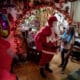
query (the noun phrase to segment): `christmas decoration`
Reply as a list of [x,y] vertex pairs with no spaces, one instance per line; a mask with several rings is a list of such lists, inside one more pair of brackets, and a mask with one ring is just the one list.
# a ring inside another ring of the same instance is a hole
[[4,37],[7,37],[9,35],[10,31],[10,26],[8,20],[8,19],[5,14],[0,13],[0,29],[2,33],[3,38]]

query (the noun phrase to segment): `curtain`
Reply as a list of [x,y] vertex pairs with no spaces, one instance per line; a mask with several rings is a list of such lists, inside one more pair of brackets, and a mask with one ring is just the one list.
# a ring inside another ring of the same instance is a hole
[[72,14],[73,20],[75,22],[80,22],[80,0],[77,0],[79,1],[72,2],[72,12],[71,10]]

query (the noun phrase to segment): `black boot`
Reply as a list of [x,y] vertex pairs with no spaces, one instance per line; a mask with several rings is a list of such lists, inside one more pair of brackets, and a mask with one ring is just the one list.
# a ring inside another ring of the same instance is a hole
[[46,75],[44,71],[44,68],[40,68],[40,73],[43,78],[46,78]]
[[61,64],[57,67],[63,67],[63,65]]
[[45,70],[51,73],[52,72],[53,72],[49,67],[49,62],[47,65],[46,63]]

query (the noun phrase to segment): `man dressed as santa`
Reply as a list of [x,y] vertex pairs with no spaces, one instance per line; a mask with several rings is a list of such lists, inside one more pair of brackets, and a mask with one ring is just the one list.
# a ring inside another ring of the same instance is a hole
[[45,73],[45,70],[49,72],[53,72],[52,71],[49,67],[49,63],[53,57],[56,52],[57,52],[57,47],[58,49],[57,44],[57,42],[59,38],[56,31],[57,22],[57,18],[54,16],[50,16],[52,17],[49,17],[48,21],[48,25],[43,27],[43,28],[39,30],[35,36],[35,40],[34,38],[35,42],[35,43],[37,50],[41,52],[41,57],[39,62],[40,68],[40,73],[43,78],[46,78],[47,77]]

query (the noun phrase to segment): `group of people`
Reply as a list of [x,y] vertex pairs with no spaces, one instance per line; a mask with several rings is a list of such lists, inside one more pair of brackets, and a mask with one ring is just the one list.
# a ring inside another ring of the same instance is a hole
[[[75,33],[74,27],[70,26],[69,27],[69,28],[64,30],[64,32],[60,35],[57,34],[56,29],[58,20],[57,19],[53,14],[50,18],[49,16],[48,23],[48,24],[49,25],[45,26],[39,30],[35,36],[35,37],[34,39],[37,50],[40,51],[41,55],[40,62],[39,60],[40,69],[40,73],[43,78],[46,78],[47,77],[45,71],[45,70],[49,72],[54,72],[49,68],[49,64],[51,60],[57,52],[58,50],[59,49],[60,49],[61,55],[61,64],[58,66],[62,68],[61,73],[64,73],[64,71],[67,65],[69,56],[71,52],[73,44],[73,39],[74,41],[73,37]],[[71,25],[71,23],[68,24]]]
[[[34,42],[37,49],[40,53],[41,55],[39,63],[40,67],[40,73],[43,78],[46,78],[47,77],[45,71],[45,70],[51,73],[52,72],[53,72],[49,67],[50,62],[56,53],[57,53],[58,49],[60,49],[61,55],[61,64],[58,66],[62,68],[62,73],[64,73],[64,71],[66,68],[68,62],[69,56],[71,52],[73,45],[74,41],[74,37],[75,33],[74,27],[71,26],[71,23],[69,23],[69,25],[68,29],[65,29],[63,33],[60,35],[58,34],[56,29],[58,20],[57,19],[53,14],[50,18],[49,16],[48,23],[49,24],[45,26],[40,29],[36,34],[34,38]],[[1,41],[4,41],[4,40],[1,36],[0,38],[0,47],[1,47],[0,52],[3,46],[4,48],[5,49],[7,48],[7,49],[11,46],[10,45],[8,42],[5,42],[8,47],[8,48],[7,47],[2,44],[1,46],[1,42],[2,43]],[[8,53],[8,54],[12,52],[10,50],[9,48],[8,52],[7,51],[6,49],[6,53]],[[11,66],[12,58],[9,66],[10,68]],[[4,49],[4,53],[5,53],[5,51]],[[1,35],[1,31],[0,33]]]

